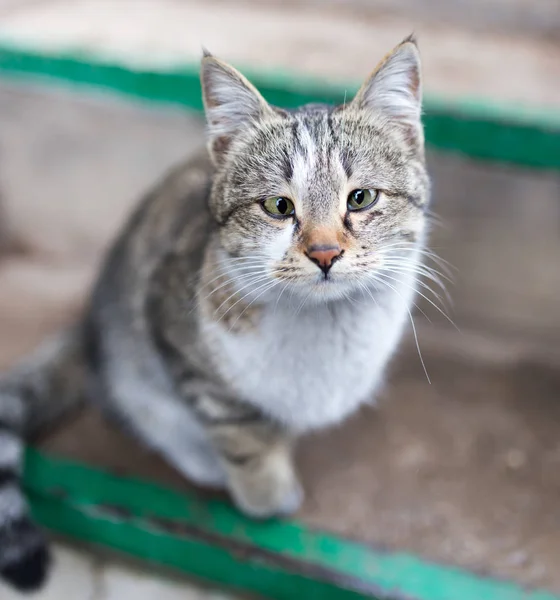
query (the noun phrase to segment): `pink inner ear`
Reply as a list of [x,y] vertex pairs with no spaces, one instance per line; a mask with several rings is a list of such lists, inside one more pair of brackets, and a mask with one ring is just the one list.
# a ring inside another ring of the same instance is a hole
[[411,70],[410,77],[411,79],[410,84],[410,88],[415,98],[420,102],[420,78],[419,69],[415,68]]
[[232,67],[213,58],[205,58],[203,62],[201,78],[211,135],[219,136],[234,133],[261,116],[268,106],[263,98],[250,82],[245,79],[242,74]]
[[418,125],[420,114],[421,92],[421,80],[419,58],[415,45],[411,42],[405,42],[386,58],[371,77],[364,85],[357,97],[360,106],[382,112],[391,117],[397,122],[414,126]]

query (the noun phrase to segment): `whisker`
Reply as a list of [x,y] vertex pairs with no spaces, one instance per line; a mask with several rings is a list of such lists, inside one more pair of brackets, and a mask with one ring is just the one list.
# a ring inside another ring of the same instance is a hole
[[259,298],[265,293],[273,288],[280,283],[280,280],[273,280],[268,286],[257,295],[242,311],[231,325],[228,331],[231,331],[235,325],[242,316],[250,307]]
[[425,209],[425,213],[428,221],[438,227],[445,229],[449,229],[448,224],[442,219],[440,215],[429,209]]
[[[432,323],[432,321],[422,308],[416,303],[414,299],[409,300],[417,310],[426,318],[429,323]],[[378,272],[376,275],[384,277],[387,277],[397,283],[404,283],[400,280],[395,278],[388,275],[387,274]]]
[[266,260],[266,255],[247,255],[249,256],[230,257],[222,258],[221,261],[223,263],[230,263],[248,261],[258,261],[262,262]]
[[395,268],[400,268],[405,269],[409,272],[415,273],[426,277],[433,280],[436,283],[443,289],[445,289],[445,284],[442,279],[453,285],[454,284],[453,280],[435,269],[422,264],[408,262],[404,261],[386,260],[381,268],[385,266]]
[[[424,248],[418,248],[413,251],[421,256],[430,259],[435,263],[443,270],[444,270],[449,277],[453,277],[453,271],[457,272],[457,268],[431,250]],[[391,256],[391,254],[399,251],[408,252],[413,249],[411,248],[395,246],[395,247],[387,246],[380,254],[389,258],[400,258],[395,256]],[[392,253],[385,252],[392,249]]]
[[[380,269],[380,272],[386,272],[396,274],[407,275],[411,274],[415,275],[419,275],[419,277],[415,278],[416,282],[430,292],[444,305],[445,305],[444,301],[441,295],[434,290],[425,282],[420,278],[426,275],[416,271],[412,271],[409,269],[404,269],[400,267],[393,267],[385,269]],[[444,288],[441,289],[445,292]]]
[[404,304],[409,316],[417,350],[422,367],[427,378],[428,383],[431,385],[431,381],[421,352],[420,346],[416,329],[412,315],[407,303],[404,300],[401,294],[392,286],[386,282],[381,281],[380,283],[384,284],[391,289],[400,297]]
[[397,263],[424,269],[433,273],[435,273],[453,284],[453,273],[444,266],[437,263],[435,263],[437,267],[441,268],[444,272],[443,273],[434,267],[433,265],[427,264],[418,260],[412,260],[409,258],[396,255],[390,255],[382,254],[381,256],[385,264],[390,262]]
[[305,297],[302,302],[299,306],[294,315],[294,318],[297,318],[311,294],[313,290],[313,288],[311,288],[307,295]]
[[261,267],[250,267],[239,267],[232,271],[227,271],[225,270],[219,274],[209,281],[204,283],[201,287],[203,288],[208,286],[218,280],[224,277],[228,277],[228,280],[233,281],[233,280],[248,274],[254,273],[265,270]]
[[389,272],[418,275],[417,281],[424,287],[433,293],[445,307],[444,301],[439,294],[438,294],[424,282],[419,278],[424,277],[438,285],[445,297],[446,302],[451,306],[453,305],[452,299],[443,281],[438,276],[431,273],[405,267],[398,265],[388,265],[391,267],[387,269],[381,269],[382,273],[385,270]]
[[393,252],[413,252],[413,253],[431,257],[440,261],[450,267],[453,267],[448,261],[444,259],[436,253],[432,249],[425,247],[421,247],[412,245],[408,245],[402,246],[402,242],[401,244],[392,244],[384,246],[381,250],[381,253],[387,254],[387,250],[391,250]]
[[[459,328],[451,318],[438,306],[432,300],[422,293],[414,288],[414,287],[409,285],[402,281],[399,281],[400,284],[405,285],[423,298],[428,302],[445,317],[456,330],[460,332]],[[378,276],[382,273],[377,273]],[[385,278],[388,276],[384,274]],[[395,278],[390,278],[393,279]]]
[[443,275],[442,275],[435,269],[428,268],[424,265],[404,262],[390,261],[386,261],[379,270],[381,271],[398,272],[404,274],[410,274],[415,275],[419,278],[423,277],[430,281],[434,282],[440,289],[445,296],[447,301],[451,306],[453,303],[449,294],[445,283],[442,278],[450,283],[454,283]]
[[[251,287],[256,284],[261,282],[264,280],[268,280],[270,279],[269,275],[261,275],[263,276],[258,276],[240,289],[235,291],[231,294],[218,306],[214,312],[215,315],[219,313],[220,309],[226,304],[233,298],[244,290]],[[228,311],[221,316],[223,317],[232,308],[239,302],[249,295],[252,292],[250,291],[236,301],[233,305],[229,307]]]
[[[260,298],[266,291],[266,289],[271,288],[278,284],[281,280],[276,279],[272,281],[267,281],[261,285],[260,285],[252,292],[257,292],[262,289],[265,288],[260,294],[249,303],[241,313],[242,314],[258,298]],[[233,303],[221,316],[215,323],[219,323],[228,313],[228,312],[238,304],[247,298],[251,292],[249,291],[240,298]],[[238,316],[232,326],[237,322]]]
[[277,298],[275,305],[274,312],[276,314],[280,300],[283,294],[289,285],[291,281],[287,281],[289,282],[286,282],[279,295]]
[[229,278],[224,282],[217,286],[208,294],[200,300],[201,302],[211,297],[214,293],[227,286],[235,282],[240,282],[250,278],[265,274],[261,268],[259,271],[242,274],[235,276],[235,278]]
[[411,251],[418,252],[424,254],[429,254],[434,256],[451,267],[452,265],[433,251],[434,249],[433,247],[425,246],[419,246],[413,242],[403,242],[403,239],[398,241],[390,244],[385,244],[380,250],[384,252],[389,249],[396,250],[407,251]]
[[375,297],[371,292],[367,286],[362,282],[360,282],[361,287],[370,297],[376,305],[377,306],[379,305],[376,298]]
[[[419,306],[413,298],[411,298],[410,301],[415,308],[428,320],[428,322],[432,323],[432,321],[422,308]],[[399,284],[405,284],[402,280],[392,277],[383,272],[379,272],[375,275],[387,278]],[[417,290],[412,286],[408,286],[410,290],[411,288],[416,294]]]

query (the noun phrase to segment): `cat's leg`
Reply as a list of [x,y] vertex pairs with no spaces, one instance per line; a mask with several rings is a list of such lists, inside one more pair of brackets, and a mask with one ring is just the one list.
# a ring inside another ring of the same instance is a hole
[[239,403],[219,396],[200,395],[195,405],[196,412],[205,424],[208,434],[220,456],[227,475],[228,488],[235,502],[243,512],[255,517],[264,517],[295,512],[301,504],[303,497],[302,489],[295,472],[292,454],[292,438],[279,427],[269,421],[257,410],[243,403]]
[[179,394],[167,393],[151,386],[145,380],[125,376],[122,370],[111,381],[112,404],[118,415],[143,442],[157,451],[190,480],[203,486],[227,487],[236,503],[243,512],[256,517],[262,517],[293,512],[301,505],[302,491],[294,471],[290,437],[251,406],[231,399],[221,388],[210,382],[187,378],[176,383]]
[[214,441],[223,458],[228,477],[228,486],[233,498],[241,509],[248,514],[257,517],[265,517],[277,514],[290,514],[298,510],[303,500],[303,492],[295,472],[292,456],[291,440],[275,431],[264,423],[259,426],[234,426],[213,428],[212,432]]
[[191,403],[180,396],[150,386],[149,382],[125,376],[121,373],[110,381],[110,405],[107,409],[109,416],[116,417],[120,424],[146,445],[159,453],[174,467],[189,480],[204,487],[223,488],[227,485],[226,473],[220,456],[208,436],[206,430],[189,405]]

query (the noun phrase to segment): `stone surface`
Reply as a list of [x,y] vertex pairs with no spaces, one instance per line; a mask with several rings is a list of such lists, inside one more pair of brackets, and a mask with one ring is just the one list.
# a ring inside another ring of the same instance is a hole
[[[168,575],[155,574],[136,565],[114,559],[109,561],[96,554],[67,545],[57,544],[53,546],[54,563],[50,578],[46,586],[40,591],[27,597],[37,600],[124,600],[130,598],[136,600],[233,600],[233,596],[205,588]],[[22,595],[0,583],[0,599],[5,600],[22,600]]]
[[108,565],[101,571],[99,586],[101,590],[100,600],[121,600],[131,598],[135,600],[232,600],[232,597],[205,590],[167,577],[153,575],[117,565]]
[[[51,577],[44,589],[37,593],[29,596],[35,600],[105,600],[104,597],[96,594],[98,588],[97,584],[98,572],[94,557],[87,553],[65,546],[57,545],[53,548],[54,562]],[[0,581],[0,599],[5,600],[22,600],[22,595],[5,586]]]

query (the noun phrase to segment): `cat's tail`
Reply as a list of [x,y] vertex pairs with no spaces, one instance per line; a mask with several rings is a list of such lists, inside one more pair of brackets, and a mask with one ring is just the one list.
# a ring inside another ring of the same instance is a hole
[[53,423],[69,410],[79,405],[84,397],[86,375],[80,336],[78,329],[70,329],[45,343],[23,363],[12,371],[0,376],[0,576],[18,589],[30,591],[39,587],[45,579],[49,564],[49,554],[45,539],[40,529],[31,521],[28,504],[21,488],[21,476],[24,446],[24,439],[37,433],[46,426]]

